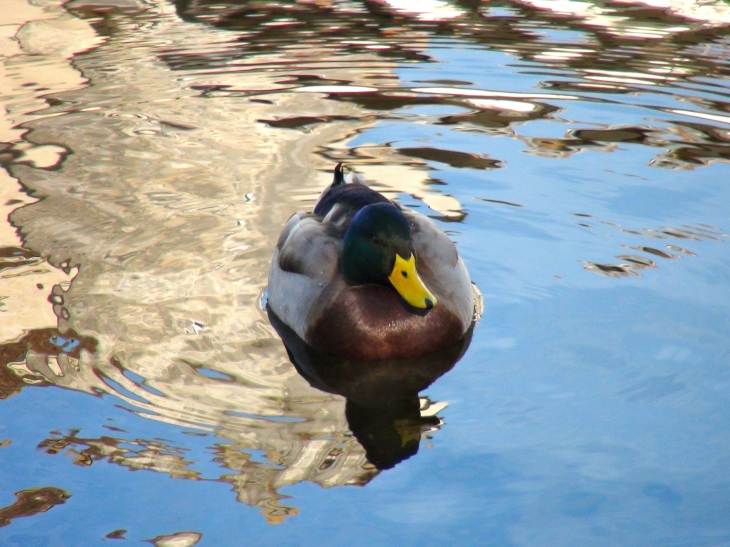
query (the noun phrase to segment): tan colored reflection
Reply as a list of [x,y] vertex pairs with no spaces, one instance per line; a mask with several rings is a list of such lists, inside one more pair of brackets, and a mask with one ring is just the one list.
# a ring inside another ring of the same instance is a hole
[[111,437],[103,437],[96,439],[90,439],[78,437],[78,431],[72,431],[69,435],[58,437],[52,437],[41,442],[38,447],[50,455],[55,455],[63,451],[67,456],[73,456],[73,464],[86,467],[90,466],[95,462],[104,460],[134,470],[151,470],[166,474],[173,478],[182,478],[192,480],[199,480],[199,472],[187,468],[194,462],[184,459],[182,450],[172,447],[160,441],[130,440]]
[[[584,24],[604,29],[609,33],[619,37],[637,40],[646,39],[660,39],[673,34],[690,30],[691,24],[668,24],[659,17],[654,21],[637,21],[632,18],[624,16],[620,7],[606,6],[596,2],[572,0],[523,0],[523,3],[533,6],[542,10],[547,10],[564,16],[568,15],[582,19]],[[677,11],[677,15],[683,15],[681,11]],[[627,4],[635,2],[624,2]],[[670,9],[669,5],[664,7]]]
[[[56,325],[57,319],[48,300],[53,286],[70,281],[76,271],[67,273],[51,266],[35,253],[24,248],[13,227],[6,222],[0,222],[0,342],[14,339],[30,329]],[[9,176],[6,171],[0,168],[0,218],[7,218],[11,211],[18,207],[18,202],[30,202],[25,195],[19,192],[20,186],[15,179]]]
[[[61,7],[62,2],[50,2],[35,6],[26,0],[7,0],[0,11],[0,144],[0,163],[11,158],[38,166],[50,166],[58,162],[57,146],[34,147],[22,142],[21,137],[27,131],[17,126],[33,117],[36,112],[48,106],[42,95],[80,87],[85,82],[80,73],[72,67],[69,58],[72,54],[100,43],[99,39],[88,23],[72,16]],[[0,343],[15,339],[30,329],[55,326],[58,321],[48,300],[52,286],[70,282],[75,273],[51,267],[45,260],[24,248],[15,228],[5,221],[0,221]],[[22,192],[16,179],[0,167],[0,219],[7,219],[11,212],[21,206],[35,201]]]
[[[20,229],[24,244],[68,272],[72,283],[56,282],[50,297],[58,328],[21,327],[26,336],[5,342],[10,395],[23,385],[55,385],[94,394],[113,393],[138,414],[200,431],[210,431],[233,442],[216,447],[216,458],[229,470],[218,479],[231,483],[240,501],[260,508],[272,524],[298,511],[281,501],[280,487],[306,480],[329,486],[366,484],[377,472],[348,428],[343,397],[313,389],[296,371],[259,305],[273,245],[287,217],[329,182],[333,162],[317,157],[315,151],[345,139],[375,122],[361,119],[358,105],[324,100],[319,93],[282,92],[282,83],[308,73],[362,87],[381,87],[390,82],[392,63],[366,52],[343,53],[336,63],[321,61],[331,53],[313,46],[297,50],[300,61],[294,66],[287,48],[240,56],[232,34],[181,20],[165,1],[145,12],[124,11],[106,19],[115,38],[74,57],[74,66],[90,83],[86,87],[53,95],[52,105],[37,120],[13,119],[13,123],[24,122],[24,143],[16,143],[8,160],[11,173],[44,199],[15,205],[10,219]],[[76,465],[87,466],[101,460],[135,469],[147,469],[193,480],[201,479],[180,452],[157,442],[114,438],[86,439],[75,433],[41,443],[47,451],[69,453]],[[334,121],[305,134],[261,123],[293,113],[310,117],[333,116]],[[399,177],[414,195],[437,196],[416,169],[405,167],[382,173],[386,181]],[[78,0],[70,3],[72,17],[90,29],[114,8],[114,1],[101,12]],[[442,210],[459,212],[460,204],[450,197]],[[267,463],[251,462],[251,450],[262,451]],[[37,26],[33,44],[51,27]]]
[[88,23],[72,16],[62,8],[63,0],[34,3],[25,0],[4,0],[0,16],[0,80],[2,87],[0,102],[0,142],[9,143],[17,141],[25,131],[16,125],[28,119],[30,114],[47,107],[47,103],[40,97],[44,94],[78,88],[86,82],[79,72],[72,67],[69,59],[73,54],[98,45],[102,41]]
[[184,531],[166,535],[158,536],[147,541],[158,547],[192,547],[198,543],[202,538],[202,534],[198,532]]
[[[0,344],[0,399],[6,399],[20,391],[25,385],[45,386],[49,385],[49,378],[62,377],[68,372],[76,377],[80,372],[79,359],[83,352],[94,353],[98,344],[93,338],[78,335],[72,330],[62,333],[56,328],[32,329],[19,340]],[[93,375],[93,371],[89,370],[83,373]]]
[[[692,1],[681,3],[624,2],[605,5],[587,1],[563,1],[515,2],[506,7],[474,6],[471,10],[460,4],[453,17],[440,19],[439,24],[418,17],[418,10],[405,11],[396,3],[323,5],[320,10],[301,10],[301,2],[279,6],[237,7],[181,0],[181,12],[190,18],[228,28],[245,29],[252,40],[274,39],[272,33],[253,23],[256,8],[259,18],[289,13],[302,23],[300,34],[304,41],[326,45],[335,38],[352,49],[376,48],[399,51],[407,59],[427,49],[430,37],[459,37],[560,71],[566,78],[543,80],[540,86],[563,92],[559,94],[529,94],[455,87],[441,88],[438,98],[424,98],[421,93],[433,93],[435,88],[414,87],[410,90],[379,86],[380,93],[365,94],[359,99],[347,99],[368,108],[382,120],[384,111],[412,104],[448,104],[466,107],[477,106],[480,110],[467,114],[483,126],[477,130],[499,134],[519,135],[514,125],[524,120],[514,106],[539,100],[551,103],[578,98],[567,93],[641,93],[648,87],[661,94],[670,86],[678,98],[710,111],[678,109],[668,110],[679,115],[679,120],[658,128],[662,138],[642,143],[664,149],[649,165],[672,169],[690,169],[717,161],[726,161],[730,154],[726,138],[716,139],[710,136],[695,146],[681,147],[671,142],[678,138],[683,140],[684,117],[720,122],[725,118],[726,104],[695,98],[693,90],[698,78],[724,77],[723,63],[717,61],[727,57],[726,44],[716,38],[727,33],[726,6],[721,2],[708,3]],[[459,219],[461,213],[449,214],[454,203],[429,204],[448,218]],[[540,145],[532,152],[542,154],[549,148],[552,137],[531,137]],[[316,20],[326,21],[329,16],[337,33],[329,34],[312,23]],[[557,104],[543,104],[549,109],[533,112],[529,119],[544,117],[558,109]],[[364,13],[373,21],[371,28],[354,23]],[[512,116],[516,117],[503,125],[504,131],[494,128],[491,122],[508,120]],[[413,49],[409,51],[399,36],[406,32]],[[482,107],[465,97],[484,97]],[[708,132],[720,133],[723,129],[707,124]],[[459,130],[475,130],[465,120]],[[428,116],[420,116],[420,121],[431,121]],[[410,17],[404,27],[403,15]],[[596,148],[609,151],[617,147]],[[435,79],[433,84],[448,84]],[[425,201],[435,197],[424,194]]]
[[376,468],[367,462],[357,442],[348,436],[333,444],[322,439],[302,440],[293,447],[283,438],[278,451],[271,451],[266,454],[268,462],[253,461],[247,449],[254,448],[248,445],[213,444],[214,460],[228,470],[218,478],[204,478],[190,467],[194,462],[185,458],[185,449],[173,446],[165,442],[109,436],[97,438],[80,437],[77,430],[63,436],[53,436],[41,442],[38,448],[50,455],[62,454],[71,458],[75,465],[87,467],[99,462],[105,462],[126,467],[132,470],[147,470],[166,474],[171,477],[200,481],[219,481],[230,483],[239,501],[260,509],[271,525],[281,523],[285,517],[299,514],[296,508],[281,502],[288,497],[277,492],[279,488],[306,480],[317,482],[325,487],[364,484],[377,474]]
[[626,4],[641,5],[660,10],[665,10],[682,17],[690,20],[703,22],[706,26],[718,26],[730,24],[730,6],[721,0],[699,2],[695,0],[618,0],[618,3]]

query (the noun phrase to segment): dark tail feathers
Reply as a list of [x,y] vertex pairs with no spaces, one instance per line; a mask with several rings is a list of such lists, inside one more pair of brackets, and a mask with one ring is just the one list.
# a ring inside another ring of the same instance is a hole
[[345,184],[343,166],[342,162],[339,162],[334,169],[334,180],[332,185],[335,186]]

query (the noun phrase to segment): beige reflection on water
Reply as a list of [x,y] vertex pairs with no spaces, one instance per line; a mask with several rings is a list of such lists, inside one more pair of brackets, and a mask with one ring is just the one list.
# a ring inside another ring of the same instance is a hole
[[[31,147],[21,140],[26,130],[17,126],[33,117],[33,113],[48,106],[41,95],[82,87],[87,81],[72,66],[69,58],[75,53],[97,45],[102,41],[89,24],[71,15],[57,2],[30,3],[26,0],[7,0],[0,13],[0,157],[14,156],[19,161],[42,167],[49,167],[58,162],[60,147],[51,145]],[[57,319],[47,301],[53,286],[68,283],[76,273],[54,268],[34,253],[24,249],[14,227],[6,222],[0,222],[0,342],[17,338],[29,329],[56,326]],[[21,191],[21,185],[5,170],[0,168],[0,218],[6,219],[14,209],[37,201]]]
[[[55,268],[35,255],[16,282],[4,276],[0,290],[13,296],[4,300],[13,315],[0,339],[5,398],[26,385],[55,385],[94,394],[113,393],[138,414],[228,439],[226,444],[216,444],[216,459],[231,471],[216,479],[229,482],[241,502],[260,507],[273,524],[298,511],[281,503],[280,487],[307,480],[326,486],[367,483],[378,472],[348,429],[342,397],[313,389],[294,369],[261,307],[271,251],[282,226],[292,212],[310,206],[321,188],[330,181],[332,165],[313,153],[322,147],[344,142],[373,121],[330,123],[304,134],[273,128],[258,121],[291,114],[358,116],[356,104],[321,100],[321,94],[281,92],[281,79],[307,70],[363,86],[386,85],[393,64],[366,53],[340,56],[336,64],[322,65],[320,58],[330,52],[302,48],[295,67],[285,51],[266,52],[224,70],[173,69],[159,56],[227,56],[235,40],[214,28],[181,21],[166,2],[137,7],[131,2],[104,1],[105,17],[94,12],[99,3],[72,2],[70,14],[52,2],[38,8],[13,0],[26,22],[4,32],[9,41],[32,52],[52,83],[40,85],[34,97],[23,84],[3,91],[18,92],[5,102],[9,169],[33,195],[5,202],[13,227],[2,226],[3,245],[20,247],[17,228],[26,248],[38,250]],[[151,441],[129,441],[117,436],[86,440],[73,431],[60,437],[54,434],[41,445],[50,454],[69,450],[78,466],[99,460],[194,480],[199,479],[176,449]],[[367,174],[400,179],[399,190],[431,198],[431,207],[458,214],[461,206],[452,198],[438,198],[420,171],[398,166],[387,173],[373,170]],[[266,100],[252,100],[237,92],[208,99],[204,90],[221,88],[270,92]],[[1,178],[3,196],[22,196],[14,177]],[[250,62],[272,66],[271,70],[247,71],[241,66]],[[267,463],[251,461],[250,450],[263,450]],[[19,73],[13,82],[36,82],[35,74]],[[52,92],[51,107],[41,96]],[[98,35],[113,29],[105,42]]]

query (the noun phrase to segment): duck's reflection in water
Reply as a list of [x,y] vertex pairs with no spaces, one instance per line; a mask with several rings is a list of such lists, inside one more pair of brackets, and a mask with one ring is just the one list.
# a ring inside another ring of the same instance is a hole
[[314,350],[267,308],[270,321],[284,342],[289,357],[299,373],[315,388],[330,393],[338,394],[346,398],[345,414],[351,431],[364,448],[368,461],[380,469],[389,469],[418,452],[422,435],[440,425],[441,421],[434,413],[423,407],[419,393],[427,388],[438,378],[453,368],[465,352],[471,341],[473,325],[457,344],[446,350],[417,358],[376,361],[357,361],[322,354]]

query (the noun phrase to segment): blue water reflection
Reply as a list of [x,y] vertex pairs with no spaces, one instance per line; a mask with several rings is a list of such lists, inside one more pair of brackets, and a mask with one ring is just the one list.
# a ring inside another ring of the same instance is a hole
[[[70,8],[110,42],[74,59],[90,81],[49,101],[51,116],[22,119],[30,134],[0,150],[0,162],[42,201],[9,212],[28,249],[22,256],[34,269],[42,259],[68,274],[78,264],[78,278],[45,283],[61,330],[28,328],[26,347],[3,337],[0,415],[0,511],[14,503],[13,493],[44,485],[68,492],[70,498],[45,510],[16,515],[0,532],[0,545],[107,545],[116,530],[133,543],[181,532],[180,545],[606,545],[716,546],[730,543],[730,294],[727,81],[727,26],[720,16],[702,21],[652,8],[655,18],[592,3],[568,18],[569,3],[516,2],[500,7],[434,3],[450,17],[436,24],[428,10],[367,3],[329,7],[269,6],[253,18],[255,7],[180,1],[159,12]],[[291,211],[310,207],[336,161],[343,161],[401,202],[435,218],[454,240],[484,298],[484,310],[466,355],[415,400],[436,426],[417,430],[417,453],[384,471],[376,470],[348,426],[343,397],[314,389],[298,375],[259,305],[275,236]],[[74,151],[48,171],[31,166],[23,154],[51,143]],[[313,85],[373,86],[373,93],[310,93]],[[20,265],[16,252],[0,261],[0,273]]]

